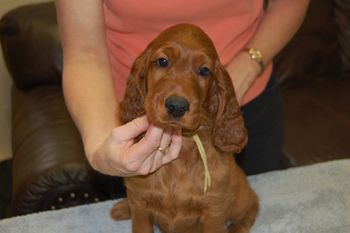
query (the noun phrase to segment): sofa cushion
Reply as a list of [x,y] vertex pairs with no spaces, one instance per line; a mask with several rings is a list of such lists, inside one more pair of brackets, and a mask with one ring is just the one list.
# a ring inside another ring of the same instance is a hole
[[284,90],[283,97],[284,129],[285,133],[284,150],[289,157],[295,159],[296,165],[305,165],[330,160],[349,158],[350,152],[350,105],[349,101],[350,97],[350,81],[349,76],[341,79],[336,77],[330,83],[329,79],[319,79],[302,86]]
[[298,32],[287,45],[278,55],[274,60],[275,66],[275,73],[281,83],[289,86],[302,85],[306,82],[326,76],[338,76],[342,69],[340,53],[340,49],[337,36],[337,23],[336,23],[333,11],[333,0],[326,0],[322,1],[316,0],[311,0],[309,8],[306,17]]

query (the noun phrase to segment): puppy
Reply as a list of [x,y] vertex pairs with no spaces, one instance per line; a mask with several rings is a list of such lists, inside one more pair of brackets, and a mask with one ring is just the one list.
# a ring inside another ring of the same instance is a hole
[[179,24],[167,29],[151,42],[146,49],[134,62],[128,82],[125,98],[120,107],[120,121],[125,123],[145,114],[151,123],[163,128],[181,128],[183,133],[183,145],[178,159],[162,167],[152,174],[125,178],[125,183],[127,190],[127,198],[117,203],[111,211],[112,217],[117,220],[131,218],[133,233],[153,233],[153,225],[157,225],[163,233],[248,233],[254,222],[258,211],[258,198],[249,185],[242,170],[238,167],[232,154],[240,152],[247,142],[247,136],[240,110],[229,75],[221,63],[212,41],[200,28],[189,24]]

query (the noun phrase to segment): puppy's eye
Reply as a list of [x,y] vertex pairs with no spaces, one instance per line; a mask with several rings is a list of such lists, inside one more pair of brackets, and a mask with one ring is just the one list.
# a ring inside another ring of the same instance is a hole
[[209,75],[210,75],[210,71],[209,68],[205,67],[201,67],[200,69],[199,67],[198,73],[199,75],[205,77]]
[[163,58],[160,58],[156,60],[156,64],[161,67],[165,68],[168,67],[169,63],[167,59]]

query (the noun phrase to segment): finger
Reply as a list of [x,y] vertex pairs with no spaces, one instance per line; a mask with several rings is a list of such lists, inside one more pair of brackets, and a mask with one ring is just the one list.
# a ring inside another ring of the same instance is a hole
[[128,156],[127,161],[128,169],[135,174],[140,175],[146,175],[152,170],[154,162],[154,157],[157,152],[157,148],[159,147],[163,133],[163,129],[150,125],[144,137],[138,142],[130,145],[127,152]]
[[162,166],[162,160],[163,154],[159,151],[156,150],[154,153],[147,158],[142,166],[142,168],[140,169],[143,174],[147,174],[151,173],[155,171],[161,166]]
[[170,129],[166,129],[163,134],[161,140],[160,145],[158,149],[159,153],[160,152],[164,155],[166,151],[167,151],[169,146],[171,142],[172,134],[172,129],[168,128]]
[[163,132],[160,143],[160,145],[153,153],[146,158],[140,168],[140,172],[144,174],[147,174],[153,172],[163,165],[163,156],[165,155],[169,148],[169,146],[171,142],[172,136],[172,131],[173,131],[170,127]]
[[162,166],[163,166],[163,161],[164,153],[157,151],[155,154],[154,158],[153,165],[151,168],[150,172],[153,172],[157,170]]
[[[168,130],[162,134],[161,141],[161,145],[166,145],[169,147],[167,151],[165,153],[158,150],[157,146],[152,153],[145,157],[141,164],[140,165],[138,170],[139,174],[144,175],[151,173],[155,171],[165,164],[175,159],[178,155],[181,148],[181,144],[182,140],[181,131],[177,130],[173,131],[173,135],[172,136],[170,130]],[[170,144],[175,143],[172,145]]]
[[171,143],[167,152],[162,158],[162,163],[163,165],[168,163],[174,160],[178,157],[181,150],[182,144],[182,138],[181,129],[176,129],[178,130],[174,130],[173,135],[172,133]]
[[137,118],[125,124],[118,127],[113,130],[113,134],[115,139],[120,142],[124,141],[128,141],[138,136],[142,133],[146,131],[149,126],[149,124],[146,116],[142,116],[142,117]]
[[138,142],[132,145],[129,149],[129,154],[130,154],[134,155],[134,159],[138,160],[142,163],[152,154],[159,148],[161,141],[161,140],[163,133],[163,129],[150,125],[144,137]]
[[153,166],[154,168],[155,155],[157,152],[155,151],[144,160],[138,170],[139,174],[142,175],[146,175],[152,172]]

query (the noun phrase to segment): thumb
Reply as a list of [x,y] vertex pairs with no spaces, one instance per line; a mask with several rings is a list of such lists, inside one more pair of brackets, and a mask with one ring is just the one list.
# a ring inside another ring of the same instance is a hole
[[146,115],[141,117],[137,118],[125,124],[118,127],[113,130],[113,134],[118,141],[128,141],[135,138],[148,129],[149,125]]

